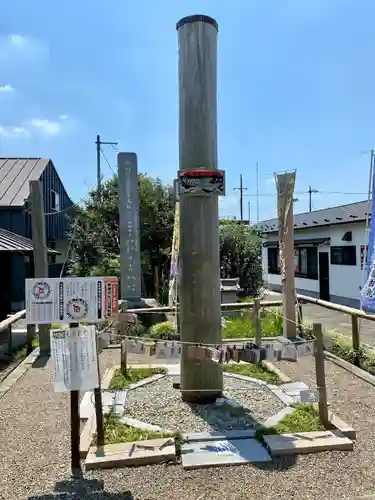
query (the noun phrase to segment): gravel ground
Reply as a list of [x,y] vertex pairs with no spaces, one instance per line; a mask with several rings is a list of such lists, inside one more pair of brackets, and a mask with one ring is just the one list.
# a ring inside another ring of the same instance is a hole
[[268,390],[264,386],[227,377],[224,378],[225,395],[243,406],[244,411],[234,419],[227,417],[226,413],[215,405],[199,405],[186,403],[181,400],[180,392],[172,387],[173,377],[168,376],[160,380],[129,392],[127,402],[127,415],[145,422],[157,425],[167,429],[178,430],[185,432],[196,432],[229,429],[247,429],[275,414],[285,406]]
[[[354,452],[329,452],[286,459],[275,460],[271,465],[230,467],[192,471],[185,471],[178,465],[165,465],[102,471],[88,474],[78,483],[72,484],[69,480],[70,473],[69,454],[69,395],[53,393],[49,367],[30,369],[0,401],[0,500],[7,500],[175,500],[194,500],[205,499],[246,500],[253,497],[262,500],[296,499],[301,500],[332,500],[347,499],[375,492],[375,440],[373,432],[375,417],[375,388],[356,378],[327,361],[327,372],[328,392],[334,411],[358,429],[358,438]],[[303,380],[311,385],[314,373],[309,360],[305,357],[297,364],[281,362],[278,367],[297,380]],[[101,357],[103,367],[112,364],[114,356],[118,364],[118,352],[104,351]]]

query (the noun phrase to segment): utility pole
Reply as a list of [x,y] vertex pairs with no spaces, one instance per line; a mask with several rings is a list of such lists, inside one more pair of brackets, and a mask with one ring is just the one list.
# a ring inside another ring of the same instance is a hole
[[232,190],[236,191],[240,191],[240,219],[242,222],[243,218],[243,191],[245,191],[248,189],[244,187],[243,188],[243,183],[242,174],[240,174],[240,186],[239,188],[235,188]]
[[[37,181],[30,181],[31,207],[32,238],[33,246],[34,272],[34,278],[48,278],[48,260],[46,238],[44,208],[42,182],[35,180]],[[50,355],[50,336],[49,332],[52,325],[38,325],[40,354],[48,356]]]
[[257,219],[257,223],[259,223],[259,166],[257,161],[256,164],[256,201]]
[[[221,365],[210,360],[200,360],[189,357],[189,344],[221,344],[221,308],[218,197],[215,193],[185,194],[180,193],[180,322],[182,346],[181,371],[181,394],[184,401],[199,403],[209,403],[221,396],[223,389],[223,375]],[[192,169],[208,170],[216,170],[218,162],[217,153],[217,41],[218,25],[214,19],[203,15],[193,15],[182,19],[177,24],[179,56],[179,171],[188,171]]]
[[114,147],[115,147],[119,144],[116,142],[105,142],[100,140],[100,135],[97,135],[97,138],[95,144],[96,144],[97,162],[97,188],[99,189],[101,185],[101,146],[104,145],[110,145]]
[[312,210],[312,194],[318,193],[318,190],[316,189],[312,189],[311,184],[309,187],[309,192],[308,190],[309,196],[309,212],[313,211]]
[[248,214],[249,226],[251,226],[251,204],[249,200],[248,202]]

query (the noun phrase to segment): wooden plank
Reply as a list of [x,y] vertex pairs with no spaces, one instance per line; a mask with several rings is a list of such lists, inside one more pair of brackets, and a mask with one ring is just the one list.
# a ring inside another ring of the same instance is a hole
[[338,431],[315,431],[313,432],[305,432],[276,435],[268,435],[264,436],[264,440],[269,450],[271,455],[275,456],[282,455],[304,454],[325,451],[339,450],[342,451],[353,451],[353,442]]
[[85,461],[85,466],[86,470],[91,470],[109,468],[117,468],[127,466],[131,466],[148,465],[171,461],[175,461],[176,457],[176,452],[174,439],[167,438],[162,439],[141,441],[126,443],[110,444],[99,448],[95,447],[91,447]]

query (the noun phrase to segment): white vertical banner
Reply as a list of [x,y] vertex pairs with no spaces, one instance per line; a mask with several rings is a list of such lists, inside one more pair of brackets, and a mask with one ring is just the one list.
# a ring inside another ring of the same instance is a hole
[[98,364],[96,344],[96,329],[94,325],[57,330],[51,330],[50,334],[51,350],[53,370],[54,392],[64,392],[77,390],[82,391],[87,391],[99,387],[99,381]]

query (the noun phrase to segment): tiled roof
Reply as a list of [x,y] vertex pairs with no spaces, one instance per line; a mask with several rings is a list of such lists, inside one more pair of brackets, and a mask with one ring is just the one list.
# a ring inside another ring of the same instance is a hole
[[[370,206],[370,212],[369,217],[371,217],[371,203],[364,201],[328,208],[294,215],[294,229],[300,229],[327,226],[337,224],[362,221],[366,220],[367,214]],[[273,219],[262,221],[252,227],[264,233],[274,232],[278,232],[278,219]]]
[[[0,228],[0,252],[29,252],[33,251],[33,244],[31,240],[22,236],[16,234],[8,231],[4,229]],[[53,254],[58,254],[60,253],[54,250],[48,249],[48,253]]]
[[23,206],[30,193],[29,186],[29,181],[34,180],[39,180],[43,172],[51,160],[47,158],[0,158],[0,206]]

